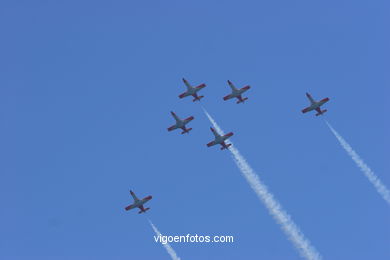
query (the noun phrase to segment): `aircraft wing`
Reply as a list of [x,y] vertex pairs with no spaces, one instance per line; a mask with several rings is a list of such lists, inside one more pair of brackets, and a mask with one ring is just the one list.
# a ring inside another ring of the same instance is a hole
[[243,87],[239,90],[244,90],[245,91],[251,88],[250,87],[249,85],[248,85]]
[[230,94],[228,95],[224,97],[223,96],[223,100],[225,100],[225,101],[230,99],[235,97],[233,96],[235,95]]
[[217,144],[215,141],[212,141],[208,143],[207,146],[209,147],[213,146]]
[[229,137],[233,136],[233,132],[230,132],[226,134],[222,137],[230,138]]
[[132,209],[136,207],[136,206],[133,205],[135,204],[132,204],[128,206],[124,209],[127,211]]
[[143,204],[144,203],[145,203],[153,198],[151,197],[153,196],[149,196],[142,199]]
[[189,117],[183,120],[184,122],[184,124],[186,124],[193,120],[195,118],[192,116]]
[[173,125],[166,130],[171,131],[172,131],[178,128],[177,125]]
[[319,101],[320,105],[320,106],[324,104],[329,101],[329,98],[325,98]]
[[231,132],[222,136],[223,138],[223,140],[225,140],[232,136],[233,136],[233,132]]
[[303,109],[302,112],[303,113],[310,112],[308,111],[314,110],[310,107],[307,107]]
[[180,93],[179,98],[183,98],[188,96],[191,95],[187,92],[185,92],[181,94]]
[[206,87],[206,83],[205,85],[204,83],[196,87],[194,88],[198,90],[199,90],[205,87]]

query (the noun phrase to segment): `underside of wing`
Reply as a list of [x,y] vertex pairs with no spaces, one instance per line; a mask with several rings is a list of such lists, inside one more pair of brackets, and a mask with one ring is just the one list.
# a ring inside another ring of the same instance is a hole
[[216,145],[216,142],[214,141],[212,141],[208,143],[207,146],[210,147]]
[[185,125],[186,124],[193,120],[194,118],[195,117],[191,116],[189,117],[185,119],[184,120]]
[[228,133],[223,136],[223,140],[225,140],[231,137],[232,135],[233,137],[233,132],[229,132],[231,133]]
[[171,126],[166,130],[170,131],[174,130],[178,128],[177,125],[173,125]]
[[241,88],[242,92],[244,92],[250,89],[250,86],[248,85],[246,86],[245,86]]
[[329,101],[329,98],[325,98],[319,101],[320,105],[322,105]]
[[205,87],[206,87],[206,83],[205,85],[204,83],[194,88],[197,88],[195,89],[199,90]]
[[303,113],[305,113],[310,111],[313,109],[311,107],[307,107],[303,109],[302,112]]
[[230,94],[224,97],[223,96],[223,100],[228,100],[234,97],[232,94]]
[[179,98],[183,98],[188,96],[191,95],[187,92],[185,92],[181,94],[180,93]]
[[127,211],[132,209],[135,208],[134,204],[128,206],[124,209]]

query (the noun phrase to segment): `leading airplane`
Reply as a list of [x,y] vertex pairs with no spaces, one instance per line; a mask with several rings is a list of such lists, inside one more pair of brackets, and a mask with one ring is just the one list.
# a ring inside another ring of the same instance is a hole
[[205,96],[198,96],[197,92],[206,86],[204,83],[200,85],[195,87],[191,86],[191,85],[187,80],[183,78],[184,79],[182,79],[187,88],[187,91],[179,95],[179,98],[183,98],[191,95],[192,96],[194,97],[193,102],[198,101],[196,100],[201,101],[199,100]]
[[325,98],[319,101],[315,101],[309,93],[306,93],[306,95],[309,100],[311,104],[310,106],[303,109],[302,112],[303,113],[310,112],[308,111],[316,110],[317,112],[316,116],[323,115],[323,114],[328,111],[326,109],[322,110],[321,109],[320,107],[324,104],[329,101],[329,98]]
[[207,146],[209,147],[213,146],[217,144],[221,144],[221,150],[227,149],[233,144],[226,144],[225,141],[226,140],[233,135],[233,132],[231,132],[222,136],[220,135],[211,127],[212,128],[210,128],[213,133],[215,137],[215,140],[208,143]]
[[239,100],[235,103],[239,104],[240,103],[244,103],[244,101],[248,99],[247,97],[243,98],[242,99],[242,94],[248,90],[250,89],[250,87],[249,85],[244,87],[240,89],[238,89],[234,86],[232,82],[228,80],[229,81],[227,81],[232,90],[232,93],[228,95],[223,98],[225,101],[230,99],[232,98],[236,98]]
[[192,128],[187,128],[184,126],[195,118],[192,116],[189,117],[183,120],[178,117],[174,112],[171,112],[172,115],[176,121],[176,124],[171,126],[166,130],[171,131],[180,128],[184,131],[180,134],[189,133],[190,130],[192,130]]
[[146,211],[150,209],[151,208],[144,208],[143,204],[144,205],[147,202],[152,199],[152,196],[148,196],[142,199],[138,199],[136,195],[130,189],[130,193],[134,200],[134,203],[126,207],[125,210],[127,211],[137,207],[140,209],[139,214],[141,213],[145,213]]

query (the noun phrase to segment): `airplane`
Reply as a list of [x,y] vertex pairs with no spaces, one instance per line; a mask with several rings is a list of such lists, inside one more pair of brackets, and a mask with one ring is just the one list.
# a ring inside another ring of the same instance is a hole
[[232,98],[236,98],[239,100],[235,103],[239,104],[240,103],[244,103],[244,101],[248,99],[247,97],[243,99],[241,95],[249,89],[250,89],[250,87],[249,85],[244,87],[240,89],[238,89],[234,86],[232,82],[228,80],[229,81],[227,81],[232,90],[232,93],[224,97],[223,100],[228,100]]
[[307,98],[309,99],[311,104],[310,106],[303,109],[302,112],[303,113],[309,112],[310,111],[315,110],[319,113],[316,114],[316,116],[323,115],[323,114],[328,111],[326,109],[322,110],[321,109],[320,107],[324,104],[329,101],[329,98],[325,98],[319,101],[315,101],[309,93],[306,93]]
[[168,128],[167,130],[170,131],[180,128],[184,131],[180,134],[189,133],[190,130],[192,130],[192,128],[187,128],[184,126],[195,118],[192,116],[189,117],[183,120],[182,120],[173,112],[171,112],[172,116],[175,118],[176,122],[176,124]]
[[192,87],[190,83],[185,79],[184,78],[182,79],[184,83],[187,87],[187,91],[179,95],[179,98],[183,98],[191,95],[194,97],[193,102],[198,101],[196,100],[201,101],[199,100],[205,96],[198,96],[197,92],[206,86],[204,83],[198,86],[194,87]]
[[226,144],[225,141],[226,140],[233,135],[233,132],[231,132],[222,136],[220,135],[211,127],[212,128],[210,128],[213,133],[215,137],[215,140],[208,143],[207,146],[209,147],[213,146],[217,144],[221,144],[222,145],[221,150],[227,149],[233,144]]
[[137,207],[140,209],[139,214],[144,213],[148,210],[151,208],[144,208],[143,204],[144,204],[153,198],[151,197],[153,196],[148,196],[140,200],[141,199],[138,199],[136,195],[130,189],[130,193],[134,200],[134,203],[126,207],[125,210],[127,211]]

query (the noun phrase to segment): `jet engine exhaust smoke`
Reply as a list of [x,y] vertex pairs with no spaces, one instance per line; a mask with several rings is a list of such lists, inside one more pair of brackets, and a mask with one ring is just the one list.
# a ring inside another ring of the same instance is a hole
[[336,137],[340,144],[352,159],[361,170],[368,179],[373,185],[377,191],[388,204],[390,205],[390,192],[387,188],[376,175],[369,167],[360,157],[346,141],[330,124],[330,123],[325,120],[326,123],[329,128],[334,135]]
[[[176,253],[173,248],[172,248],[168,242],[165,244],[162,243],[162,244],[168,253],[171,257],[172,260],[180,260],[180,256],[179,258]],[[150,220],[148,220],[152,228],[156,234],[157,236],[161,236],[161,234],[160,232],[154,225]]]
[[[234,161],[244,177],[258,197],[264,204],[268,210],[269,213],[280,226],[288,238],[293,244],[303,258],[310,260],[318,260],[322,259],[321,255],[316,250],[310,243],[310,242],[304,235],[290,217],[287,212],[284,211],[280,203],[275,199],[273,195],[268,189],[266,185],[262,183],[259,177],[236,148],[233,144],[228,150],[233,154]],[[203,107],[204,112],[218,133],[224,135],[222,130]]]

